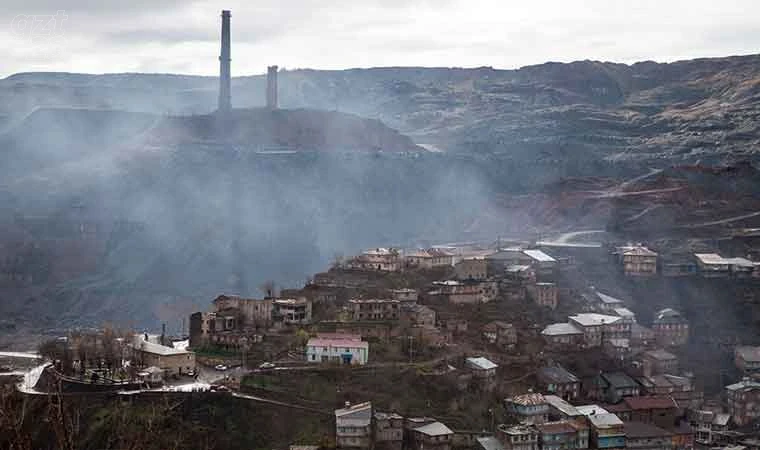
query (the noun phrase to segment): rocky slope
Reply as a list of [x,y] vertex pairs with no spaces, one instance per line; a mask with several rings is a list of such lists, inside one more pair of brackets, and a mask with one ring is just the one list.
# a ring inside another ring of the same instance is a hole
[[[450,151],[504,153],[519,160],[580,158],[584,160],[603,158],[613,161],[641,161],[653,165],[665,159],[681,163],[729,161],[756,156],[758,102],[760,98],[760,55],[691,60],[664,64],[645,62],[630,65],[585,61],[566,64],[550,63],[513,70],[424,68],[386,68],[333,71],[300,70],[280,72],[280,96],[283,107],[338,110],[380,120],[413,137],[414,141]],[[0,82],[0,98],[9,124],[38,105],[104,106],[135,111],[187,113],[209,112],[214,108],[216,81],[213,77],[131,74],[97,75],[28,73],[10,76]],[[237,77],[233,81],[233,101],[236,107],[263,105],[264,77]]]

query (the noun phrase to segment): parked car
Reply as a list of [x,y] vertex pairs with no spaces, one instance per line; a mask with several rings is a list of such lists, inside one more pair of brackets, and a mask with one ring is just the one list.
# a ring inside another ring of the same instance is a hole
[[269,362],[265,362],[259,365],[259,369],[272,369],[276,367],[277,366],[273,363]]
[[219,371],[226,371],[228,368],[228,366],[221,364],[219,364],[215,366],[215,369]]

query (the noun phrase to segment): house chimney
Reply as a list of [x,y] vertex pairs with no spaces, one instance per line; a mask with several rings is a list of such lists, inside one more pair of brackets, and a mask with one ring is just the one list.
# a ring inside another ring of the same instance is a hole
[[274,65],[268,67],[267,74],[266,101],[267,109],[274,110],[278,108],[278,66]]
[[230,67],[231,59],[230,36],[230,19],[231,15],[229,10],[223,10],[221,15],[222,19],[221,40],[221,53],[219,57],[220,65],[220,78],[218,106],[218,112],[221,114],[226,114],[230,112],[231,108],[231,71]]

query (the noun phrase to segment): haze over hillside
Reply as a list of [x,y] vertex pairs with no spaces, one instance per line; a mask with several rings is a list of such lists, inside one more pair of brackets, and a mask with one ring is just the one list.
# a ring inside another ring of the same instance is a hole
[[[168,310],[203,302],[220,291],[257,295],[261,282],[271,279],[283,285],[300,284],[335,255],[377,245],[416,245],[501,235],[530,236],[545,230],[634,225],[645,220],[669,226],[688,222],[694,209],[689,196],[661,196],[657,216],[648,216],[650,204],[635,198],[599,195],[592,201],[565,202],[562,186],[580,189],[570,177],[586,177],[584,191],[605,189],[651,171],[689,164],[715,165],[757,160],[760,55],[659,64],[648,62],[629,65],[585,61],[568,64],[549,63],[517,70],[422,68],[385,68],[336,71],[300,70],[279,72],[281,110],[251,109],[264,105],[264,77],[233,78],[234,131],[220,134],[211,115],[217,100],[218,79],[178,75],[23,73],[0,80],[0,114],[5,132],[0,139],[3,208],[2,225],[3,272],[22,276],[1,286],[2,311],[14,325],[93,323],[128,316],[137,323],[154,324]],[[755,170],[749,165],[727,189],[711,192],[711,176],[687,177],[679,168],[631,185],[643,191],[693,184],[697,202],[724,202],[732,194],[731,212],[752,207]]]

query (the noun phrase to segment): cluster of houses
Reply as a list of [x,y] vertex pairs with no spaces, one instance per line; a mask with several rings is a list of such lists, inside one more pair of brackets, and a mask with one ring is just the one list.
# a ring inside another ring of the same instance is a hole
[[666,308],[656,313],[650,329],[637,322],[635,314],[626,307],[624,301],[592,288],[590,294],[584,294],[584,297],[592,308],[599,312],[586,312],[568,316],[568,322],[550,324],[543,329],[541,334],[549,348],[553,350],[576,351],[584,349],[601,347],[606,354],[616,360],[629,361],[638,354],[653,347],[677,347],[687,344],[689,337],[689,323],[679,312],[671,308]]
[[241,349],[248,345],[261,341],[263,332],[274,326],[310,324],[312,320],[312,302],[305,297],[293,298],[276,298],[269,296],[262,299],[248,298],[231,295],[220,295],[212,301],[212,310],[207,312],[195,312],[190,317],[190,346],[195,349],[213,345],[229,349]]
[[717,253],[693,253],[685,255],[664,257],[659,256],[658,253],[641,244],[628,244],[630,245],[616,247],[612,252],[625,275],[633,277],[644,277],[655,276],[659,273],[664,277],[699,276],[706,278],[760,278],[760,262],[752,261],[743,257],[724,257]]

